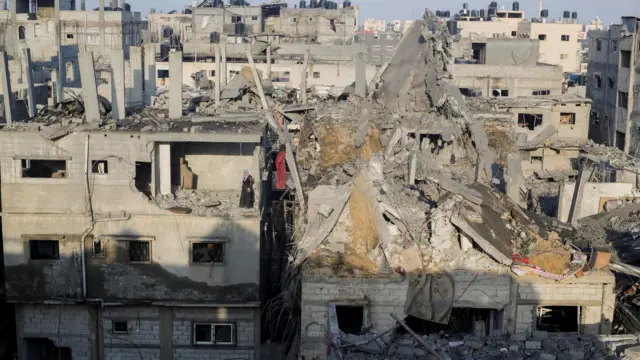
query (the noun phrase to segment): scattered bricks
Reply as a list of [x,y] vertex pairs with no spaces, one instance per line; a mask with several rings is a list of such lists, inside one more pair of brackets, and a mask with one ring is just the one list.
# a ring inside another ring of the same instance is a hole
[[541,341],[535,340],[530,340],[525,342],[525,347],[526,349],[535,350],[541,349]]
[[519,332],[521,333],[515,333],[511,335],[510,340],[515,341],[526,341],[527,339],[527,334],[523,332]]
[[549,354],[547,353],[541,353],[539,356],[539,360],[556,360],[556,355]]
[[546,331],[540,331],[534,330],[532,333],[532,339],[539,340],[543,340],[547,339],[548,335]]
[[585,356],[585,354],[583,350],[570,350],[570,355],[571,355],[573,360],[584,360]]

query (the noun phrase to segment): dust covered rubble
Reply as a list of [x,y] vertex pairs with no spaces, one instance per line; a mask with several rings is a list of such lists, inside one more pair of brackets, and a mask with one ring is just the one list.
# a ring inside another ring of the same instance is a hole
[[[302,227],[294,262],[299,264],[308,259],[307,264],[319,271],[321,267],[376,273],[392,270],[398,272],[443,271],[450,269],[508,272],[511,258],[527,233],[539,229],[529,221],[520,222],[512,213],[521,211],[491,185],[491,167],[497,159],[491,149],[481,121],[470,115],[463,98],[451,82],[451,43],[443,23],[427,13],[423,21],[417,21],[403,41],[390,65],[382,75],[376,90],[366,99],[351,95],[346,101],[328,101],[318,104],[317,110],[307,112],[296,133],[297,161],[309,204],[308,217]],[[474,233],[466,233],[451,222],[456,219]],[[333,211],[327,217],[317,210],[323,204]],[[482,219],[487,216],[498,220],[489,223]]]

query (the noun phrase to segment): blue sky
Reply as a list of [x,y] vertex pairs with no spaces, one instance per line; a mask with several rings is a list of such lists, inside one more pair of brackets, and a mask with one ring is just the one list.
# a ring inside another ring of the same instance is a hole
[[[631,15],[640,17],[640,0],[544,0],[544,7],[550,10],[550,17],[560,17],[563,10],[578,11],[580,23],[587,23],[596,16],[600,16],[605,26],[613,22],[619,23],[621,16]],[[415,18],[421,15],[425,7],[435,10],[458,10],[462,8],[463,1],[439,0],[352,0],[352,4],[360,6],[360,20],[371,17],[389,20],[398,19],[408,19]],[[147,14],[152,6],[158,11],[182,10],[184,6],[190,4],[191,0],[159,0],[149,1],[129,0],[133,10],[142,12],[143,16]],[[539,0],[520,0],[520,8],[528,13],[526,17],[530,17],[538,12]],[[490,0],[467,0],[471,9],[487,8]],[[87,0],[87,5],[91,8],[97,7],[97,0]],[[511,2],[502,2],[498,1],[499,5],[511,8]],[[264,1],[248,0],[252,4],[258,4]],[[293,5],[296,1],[287,1]]]

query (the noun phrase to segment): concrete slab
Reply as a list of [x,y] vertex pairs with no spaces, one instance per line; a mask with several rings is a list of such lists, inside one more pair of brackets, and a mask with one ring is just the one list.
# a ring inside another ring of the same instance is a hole
[[146,44],[144,47],[144,81],[145,105],[151,105],[151,98],[156,95],[156,69],[155,46],[152,44]]
[[183,81],[182,76],[182,52],[171,52],[169,55],[169,72],[170,82],[174,86],[170,86],[169,95],[169,117],[173,120],[181,118],[183,113],[182,104],[183,100],[182,85]]
[[8,57],[6,51],[0,51],[0,84],[2,91],[3,96],[4,114],[6,124],[9,125],[13,123],[15,112],[15,101],[11,86],[10,72],[9,69]]
[[131,68],[132,87],[130,93],[130,107],[139,107],[143,106],[144,102],[144,96],[143,73],[143,69],[142,48],[138,46],[133,46],[129,48],[129,56]]
[[81,52],[79,55],[79,59],[80,73],[82,85],[82,97],[84,102],[85,112],[85,118],[87,122],[97,122],[101,121],[96,82],[93,54],[92,52]]
[[124,50],[113,50],[111,53],[111,63],[112,71],[111,75],[112,115],[114,120],[120,120],[124,119],[126,115],[125,100],[125,71]]

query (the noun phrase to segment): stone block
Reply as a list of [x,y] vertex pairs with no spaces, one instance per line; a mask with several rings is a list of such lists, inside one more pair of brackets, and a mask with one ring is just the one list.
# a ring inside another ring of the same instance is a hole
[[525,342],[525,347],[526,349],[535,350],[541,349],[541,341],[535,340],[530,340]]
[[542,331],[534,330],[532,333],[532,339],[539,340],[543,340],[547,339],[548,335],[546,331]]

